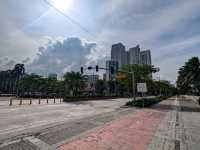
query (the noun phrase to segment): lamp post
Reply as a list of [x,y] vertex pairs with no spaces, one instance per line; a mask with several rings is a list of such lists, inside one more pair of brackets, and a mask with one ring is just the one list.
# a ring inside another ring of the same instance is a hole
[[135,101],[136,100],[135,89],[135,75],[133,70],[132,73],[132,82],[133,96],[133,100]]

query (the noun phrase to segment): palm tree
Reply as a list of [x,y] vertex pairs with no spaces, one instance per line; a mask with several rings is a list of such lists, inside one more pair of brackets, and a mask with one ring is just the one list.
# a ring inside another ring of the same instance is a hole
[[73,72],[67,72],[64,76],[64,80],[67,90],[69,93],[69,95],[75,96],[79,95],[77,94],[84,89],[86,80],[86,76],[84,76],[80,73],[79,72],[75,72],[71,71]]
[[13,70],[9,70],[0,72],[0,90],[1,90],[6,93],[14,93],[12,94],[16,93],[16,87],[17,81],[18,81],[25,75],[25,71],[24,64],[16,64]]
[[10,82],[12,89],[12,93],[15,93],[16,91],[16,86],[18,81],[25,75],[25,71],[24,64],[16,64],[14,68],[11,72],[10,77]]
[[178,75],[177,86],[180,92],[184,94],[189,93],[194,93],[199,94],[200,92],[200,62],[198,57],[193,57],[186,62],[184,66],[179,69]]
[[106,89],[107,91],[106,81],[102,80],[97,80],[97,82],[95,84],[95,91],[98,96],[104,96],[105,94]]

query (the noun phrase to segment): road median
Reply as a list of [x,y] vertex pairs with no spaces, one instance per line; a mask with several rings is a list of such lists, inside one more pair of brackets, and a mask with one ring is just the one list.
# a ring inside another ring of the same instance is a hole
[[158,96],[160,97],[146,98],[142,98],[134,101],[130,101],[125,104],[125,106],[130,107],[139,107],[137,108],[149,107],[158,103],[168,98],[169,97],[163,96]]

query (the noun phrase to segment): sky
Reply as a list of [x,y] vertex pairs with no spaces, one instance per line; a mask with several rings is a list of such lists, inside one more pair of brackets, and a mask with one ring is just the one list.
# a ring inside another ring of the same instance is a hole
[[106,0],[46,0],[57,9],[55,9],[46,3],[45,0],[36,0],[32,1],[22,0],[0,0],[0,70],[11,69],[17,63],[24,63],[26,67],[27,72],[32,73],[32,72],[46,75],[49,73],[57,73],[61,75],[70,70],[79,71],[81,66],[95,65],[98,64],[104,68],[106,60],[110,58],[111,45],[116,43],[121,42],[125,45],[127,50],[139,44],[142,50],[151,49],[153,66],[160,67],[160,72],[155,76],[171,81],[175,81],[178,69],[190,58],[194,56],[200,56],[200,15],[199,11],[200,5],[200,0]]

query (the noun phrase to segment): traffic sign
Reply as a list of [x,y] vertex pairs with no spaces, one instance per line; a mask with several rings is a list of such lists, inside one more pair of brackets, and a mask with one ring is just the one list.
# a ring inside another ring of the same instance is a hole
[[147,87],[146,83],[137,83],[137,92],[142,93],[146,93],[147,91]]

